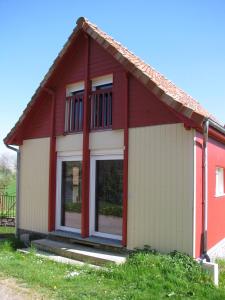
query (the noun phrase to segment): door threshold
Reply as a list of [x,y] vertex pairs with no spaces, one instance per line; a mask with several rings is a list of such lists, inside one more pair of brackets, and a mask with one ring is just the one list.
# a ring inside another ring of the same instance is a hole
[[113,248],[114,250],[118,250],[127,249],[122,246],[122,241],[120,240],[113,239],[102,237],[92,236],[85,238],[84,238],[78,233],[59,230],[55,230],[57,231],[50,232],[48,236],[49,236],[50,239],[65,240],[66,240],[71,243],[76,243],[88,245],[94,247],[99,248],[103,247],[104,248]]

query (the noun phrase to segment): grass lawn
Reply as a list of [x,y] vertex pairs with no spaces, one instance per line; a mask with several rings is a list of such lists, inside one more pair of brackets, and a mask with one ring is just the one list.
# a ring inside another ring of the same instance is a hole
[[10,233],[14,234],[15,232],[15,227],[0,226],[0,234],[10,234],[8,233],[12,234]]
[[16,195],[16,179],[14,176],[10,181],[6,188],[6,193],[9,195]]
[[[99,270],[57,263],[35,256],[34,253],[26,255],[16,252],[9,243],[0,243],[0,276],[17,278],[31,287],[37,290],[45,295],[46,299],[113,299],[165,299],[169,298],[174,299],[225,299],[225,286],[223,282],[221,288],[215,288],[211,282],[207,274],[202,271],[199,265],[190,258],[181,254],[171,255],[164,255],[140,252],[130,257],[125,265],[116,266],[112,266]],[[225,283],[225,273],[220,276]],[[74,277],[70,276],[70,272],[76,272]]]

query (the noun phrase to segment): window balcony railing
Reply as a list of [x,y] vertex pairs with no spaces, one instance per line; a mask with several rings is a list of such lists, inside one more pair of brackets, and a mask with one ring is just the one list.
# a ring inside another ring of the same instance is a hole
[[65,132],[68,133],[75,132],[79,132],[83,130],[83,93],[80,93],[73,96],[70,96],[66,98],[65,117]]
[[[93,91],[90,97],[91,112],[90,127],[91,130],[106,129],[110,129],[112,126],[112,88],[104,89]],[[80,132],[83,130],[83,98],[84,94],[82,92],[66,98],[65,117],[65,133]]]
[[112,127],[112,90],[113,89],[109,88],[107,89],[97,90],[93,92],[92,91],[91,100],[91,128],[92,130],[103,129],[107,129]]

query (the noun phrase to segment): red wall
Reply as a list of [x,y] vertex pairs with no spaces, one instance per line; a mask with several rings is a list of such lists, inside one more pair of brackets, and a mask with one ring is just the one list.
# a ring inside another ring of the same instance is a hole
[[[64,120],[65,108],[66,86],[68,84],[84,80],[84,75],[85,51],[86,41],[84,36],[80,34],[67,50],[53,74],[46,84],[56,92],[56,135],[62,135],[64,132]],[[132,127],[172,123],[180,122],[178,118],[148,90],[132,76],[130,76],[129,85],[129,126]],[[117,61],[91,38],[90,49],[90,78],[92,78],[113,73],[113,129],[119,129],[124,128],[124,117],[125,77],[123,68]],[[22,132],[22,139],[45,137],[50,135],[50,118],[51,100],[47,93],[42,93],[37,100],[35,106],[26,118],[21,132]]]
[[[220,166],[225,168],[225,145],[218,142],[210,138],[208,145],[208,249],[212,248],[213,246],[225,237],[225,196],[219,197],[215,197],[216,177],[216,167]],[[203,226],[202,221],[202,150],[203,138],[201,134],[197,132],[196,151],[196,177],[197,181],[196,192],[196,257],[200,257],[201,243],[201,239]]]
[[43,94],[37,101],[25,120],[23,124],[22,133],[22,138],[25,139],[47,137],[51,136],[50,135],[50,125],[51,103],[51,98],[47,95],[43,93]]
[[180,122],[178,118],[173,114],[169,110],[161,101],[157,99],[155,95],[153,94],[132,76],[131,76],[129,80],[129,127],[135,127],[152,125],[165,124],[175,123]]
[[[68,84],[84,80],[84,73],[85,51],[85,38],[81,34],[74,44],[69,50],[61,64],[55,76],[51,81],[51,85],[56,91],[56,135],[62,135],[64,131],[64,118],[65,108],[66,86]],[[120,81],[117,80],[120,78],[122,72],[122,68],[120,64],[115,61],[115,59],[99,46],[95,41],[91,40],[90,49],[90,78],[96,77],[113,73],[114,74],[115,82],[113,89],[114,97],[117,103],[114,103],[113,108],[113,117],[115,120],[115,127],[118,128],[118,127],[123,128],[122,119],[122,112],[120,108],[122,100],[120,91],[121,91]]]

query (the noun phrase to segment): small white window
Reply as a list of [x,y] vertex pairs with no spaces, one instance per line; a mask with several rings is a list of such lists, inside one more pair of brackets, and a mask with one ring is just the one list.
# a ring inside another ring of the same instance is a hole
[[219,196],[224,195],[224,168],[220,167],[217,167],[216,170],[216,196]]
[[111,74],[107,75],[106,75],[98,77],[92,79],[92,91],[95,91],[96,90],[98,86],[110,85],[111,84],[112,86],[113,80],[113,75]]
[[73,96],[73,93],[81,91],[85,90],[84,89],[84,81],[79,81],[81,82],[71,83],[73,84],[68,84],[66,87],[66,94],[67,98],[69,96]]

